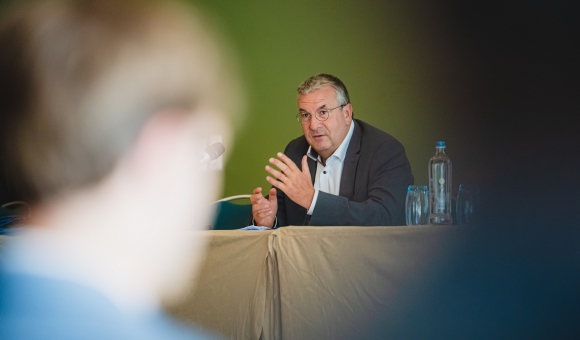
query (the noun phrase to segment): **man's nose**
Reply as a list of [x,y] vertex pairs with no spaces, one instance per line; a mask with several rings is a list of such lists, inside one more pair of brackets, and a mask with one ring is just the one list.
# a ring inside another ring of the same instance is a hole
[[309,123],[309,128],[314,131],[318,129],[320,126],[321,125],[321,121],[315,118],[316,117],[311,117],[311,119]]

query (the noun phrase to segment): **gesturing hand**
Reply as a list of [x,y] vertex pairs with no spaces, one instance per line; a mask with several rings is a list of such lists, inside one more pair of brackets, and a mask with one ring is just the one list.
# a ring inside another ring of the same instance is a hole
[[268,176],[266,180],[275,187],[280,189],[293,201],[308,210],[312,202],[314,196],[315,190],[313,186],[309,169],[307,162],[307,156],[304,156],[302,160],[302,171],[298,168],[294,162],[282,153],[278,153],[277,155],[280,159],[271,158],[269,162],[278,167],[282,172],[278,171],[270,166],[266,166],[266,170],[276,178],[280,180],[280,182]]
[[257,226],[263,226],[267,227],[272,228],[275,220],[277,209],[277,202],[276,189],[272,188],[269,192],[269,197],[267,200],[262,194],[262,189],[263,188],[259,187],[254,190],[252,196],[250,197],[250,201],[252,205],[252,210],[253,216]]

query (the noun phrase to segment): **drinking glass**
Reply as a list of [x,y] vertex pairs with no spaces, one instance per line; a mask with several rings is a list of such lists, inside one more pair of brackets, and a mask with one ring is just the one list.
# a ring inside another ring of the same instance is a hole
[[411,185],[408,189],[406,200],[406,225],[424,225],[428,224],[429,216],[429,203],[428,194],[429,194],[427,186],[419,186]]
[[477,221],[478,217],[480,213],[479,196],[479,187],[475,185],[470,185],[460,184],[456,204],[456,215],[458,224],[461,225],[472,224]]

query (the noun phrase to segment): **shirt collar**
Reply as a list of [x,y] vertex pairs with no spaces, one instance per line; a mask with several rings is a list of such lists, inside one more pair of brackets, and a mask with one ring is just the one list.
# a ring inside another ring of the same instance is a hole
[[[350,126],[349,131],[341,144],[329,158],[336,156],[342,163],[346,155],[347,149],[353,134],[354,128],[354,121],[352,121]],[[307,152],[307,156],[314,161],[321,162],[321,158],[315,150],[311,150],[313,149],[310,145]]]

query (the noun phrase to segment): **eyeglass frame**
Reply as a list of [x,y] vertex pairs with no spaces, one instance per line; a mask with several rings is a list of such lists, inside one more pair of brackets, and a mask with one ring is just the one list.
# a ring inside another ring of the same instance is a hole
[[[319,109],[315,111],[314,116],[316,119],[322,122],[323,121],[327,121],[329,116],[324,119],[320,119],[319,116],[319,112],[326,111],[330,114],[330,111],[340,108],[342,109],[345,106],[349,104],[350,103],[345,103],[347,104],[343,104],[331,109]],[[302,113],[297,113],[296,118],[301,125],[305,125],[310,123],[312,115],[311,113],[305,111],[306,113],[310,115],[310,119],[308,122],[304,123],[301,121]]]

